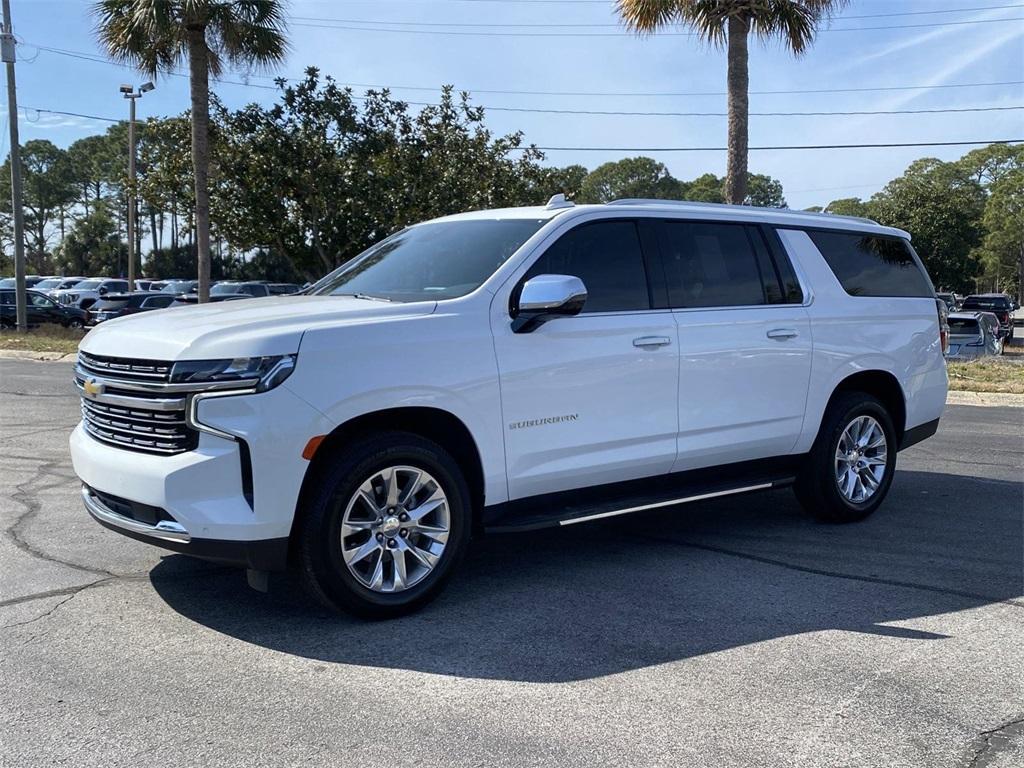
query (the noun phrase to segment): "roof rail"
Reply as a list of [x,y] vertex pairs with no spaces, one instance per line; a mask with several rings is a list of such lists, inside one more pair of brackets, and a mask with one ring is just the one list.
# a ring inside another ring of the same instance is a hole
[[815,212],[794,210],[786,208],[776,208],[756,206],[740,205],[659,199],[626,198],[609,201],[607,205],[627,206],[632,205],[661,205],[682,207],[697,210],[705,209],[730,210],[768,211],[791,216],[824,217],[833,220],[846,220],[878,226],[878,222],[866,217],[834,214],[826,212]]

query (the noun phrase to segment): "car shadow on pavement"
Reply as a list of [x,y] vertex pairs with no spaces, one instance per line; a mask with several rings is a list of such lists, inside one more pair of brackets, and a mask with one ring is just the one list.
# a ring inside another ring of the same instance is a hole
[[1002,601],[1022,610],[1022,485],[1011,482],[945,474],[900,471],[886,504],[869,521],[835,527],[810,520],[787,491],[719,500],[555,530],[491,537],[475,542],[459,572],[439,599],[418,614],[391,621],[371,622],[330,614],[307,599],[293,575],[277,576],[268,595],[251,591],[239,570],[209,571],[209,565],[181,555],[170,555],[151,571],[152,585],[169,606],[187,618],[232,637],[278,651],[322,661],[412,670],[465,677],[536,682],[560,682],[593,678],[794,634],[833,630],[874,633],[921,642],[942,642],[943,634],[892,624]]

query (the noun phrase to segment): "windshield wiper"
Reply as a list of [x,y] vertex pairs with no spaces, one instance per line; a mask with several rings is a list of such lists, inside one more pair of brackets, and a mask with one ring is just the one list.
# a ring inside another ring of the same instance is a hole
[[347,296],[365,300],[378,301],[391,303],[392,299],[385,297],[376,296],[363,293],[345,293],[343,294],[333,294],[339,296]]

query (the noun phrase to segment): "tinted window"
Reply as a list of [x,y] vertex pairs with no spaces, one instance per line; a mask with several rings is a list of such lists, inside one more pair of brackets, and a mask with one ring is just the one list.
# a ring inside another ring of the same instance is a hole
[[150,297],[145,300],[142,306],[146,308],[167,308],[175,299],[171,296],[159,296],[157,297]]
[[822,231],[818,230],[808,234],[846,291],[855,296],[896,297],[933,297],[934,293],[928,279],[908,243],[900,238],[882,237],[857,233]]
[[108,291],[113,292],[127,292],[129,289],[129,284],[125,281],[112,281],[106,284]]
[[547,221],[538,219],[462,219],[427,223],[410,227],[387,238],[319,281],[310,293],[322,295],[361,295],[398,301],[421,301],[460,297],[476,289]]
[[978,322],[974,319],[967,319],[951,318],[949,321],[949,329],[951,334],[958,335],[976,335],[978,332]]
[[560,274],[580,277],[588,291],[583,312],[646,310],[651,306],[639,237],[635,223],[630,220],[598,222],[577,227],[564,235],[545,251],[529,270],[525,279],[542,274]]
[[129,303],[128,299],[118,299],[114,300],[108,299],[99,299],[91,308],[91,310],[100,311],[120,310],[126,307]]
[[0,293],[0,305],[15,305],[15,295],[13,291],[4,291]]
[[[768,300],[781,301],[783,293],[773,270],[762,280],[762,269],[768,271],[771,267],[767,251],[757,253],[747,227],[740,225],[678,221],[667,221],[662,224],[662,248],[672,306],[687,308],[761,305]],[[766,297],[765,283],[770,287],[770,297]]]
[[963,309],[992,310],[990,309],[1009,310],[1009,303],[1008,299],[997,297],[967,297],[963,303]]

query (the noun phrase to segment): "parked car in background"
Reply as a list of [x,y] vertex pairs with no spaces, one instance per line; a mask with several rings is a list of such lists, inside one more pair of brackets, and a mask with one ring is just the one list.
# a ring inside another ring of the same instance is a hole
[[998,319],[1001,338],[1014,339],[1013,311],[1010,297],[1005,294],[993,293],[969,295],[962,303],[961,310],[965,312],[971,311],[992,312]]
[[56,291],[52,296],[63,305],[77,306],[82,309],[88,309],[101,297],[111,293],[121,293],[129,291],[129,284],[127,280],[106,278],[89,278],[78,283],[69,289]]
[[85,277],[48,277],[35,285],[33,289],[52,294],[56,291],[69,288],[86,279]]
[[956,305],[956,300],[954,294],[942,292],[936,294],[936,297],[944,303],[948,312],[955,312],[957,308]]
[[[26,288],[33,288],[45,278],[37,275],[29,275],[31,276],[26,276],[25,281]],[[0,289],[14,289],[16,286],[16,279],[13,277],[0,279]]]
[[90,309],[90,326],[115,318],[147,311],[168,308],[175,300],[175,296],[158,292],[135,292],[128,294],[108,294],[97,301]]
[[135,279],[135,290],[144,292],[154,290],[152,286],[155,281],[151,279]]
[[[73,306],[63,306],[43,292],[32,289],[26,291],[26,300],[27,322],[30,328],[46,324],[55,324],[71,328],[82,328],[88,320],[88,312]],[[7,329],[16,327],[16,312],[15,291],[0,289],[0,328]]]
[[210,293],[211,296],[231,294],[240,294],[252,297],[263,297],[271,295],[269,284],[256,281],[239,282],[233,281],[221,281],[212,286]]
[[948,318],[949,330],[949,347],[945,355],[947,360],[967,360],[1000,355],[1003,351],[1004,340],[1000,335],[999,321],[994,314],[987,312],[959,312],[950,314]]
[[[228,293],[215,295],[211,294],[209,301],[215,303],[226,301],[240,300],[252,298],[250,295],[241,293]],[[197,293],[192,293],[175,296],[173,306],[195,305],[199,303],[199,297]]]
[[299,284],[289,283],[268,283],[267,286],[271,295],[288,295],[297,293],[303,288]]
[[159,290],[164,293],[168,293],[174,295],[179,295],[193,293],[198,289],[198,280],[172,279],[165,281],[163,287]]

